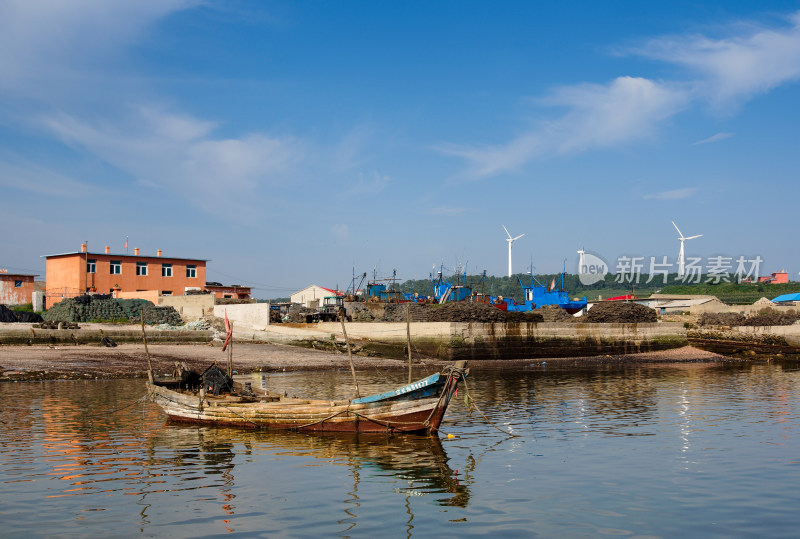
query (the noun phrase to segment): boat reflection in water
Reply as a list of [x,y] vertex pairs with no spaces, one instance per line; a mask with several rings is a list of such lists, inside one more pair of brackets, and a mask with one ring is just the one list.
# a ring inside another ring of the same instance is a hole
[[[306,468],[319,475],[318,489],[325,489],[326,481],[336,482],[338,495],[343,495],[341,474],[336,469],[346,472],[347,499],[339,500],[345,504],[345,520],[355,526],[358,518],[354,511],[361,505],[359,490],[363,481],[374,484],[396,481],[399,486],[392,491],[405,496],[409,522],[414,518],[408,498],[426,495],[436,496],[436,503],[441,506],[466,507],[470,498],[469,486],[448,463],[449,459],[441,442],[437,437],[411,436],[398,437],[368,434],[312,434],[256,431],[226,428],[167,425],[162,432],[149,439],[148,453],[154,460],[155,467],[163,469],[166,463],[158,455],[169,454],[174,461],[174,469],[188,469],[219,478],[215,483],[221,493],[217,499],[226,514],[233,515],[236,511],[236,492],[248,492],[256,496],[283,489],[301,488],[308,481],[302,477],[302,469]],[[263,467],[260,492],[251,492],[258,465]],[[156,485],[142,490],[142,495],[159,490]],[[252,499],[243,503],[250,508]],[[155,482],[162,482],[164,478],[158,477]]]

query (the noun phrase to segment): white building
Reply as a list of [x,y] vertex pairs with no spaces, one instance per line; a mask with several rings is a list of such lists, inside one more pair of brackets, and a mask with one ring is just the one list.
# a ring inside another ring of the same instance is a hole
[[303,305],[309,308],[318,308],[321,303],[323,298],[327,296],[340,296],[343,294],[337,291],[316,285],[311,285],[290,295],[290,302]]

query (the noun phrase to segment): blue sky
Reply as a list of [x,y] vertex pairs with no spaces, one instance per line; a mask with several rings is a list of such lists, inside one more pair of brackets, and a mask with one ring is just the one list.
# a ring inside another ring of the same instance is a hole
[[78,250],[81,243],[122,253],[126,236],[145,253],[209,259],[208,280],[254,286],[256,297],[277,297],[310,284],[346,287],[353,269],[386,277],[396,268],[401,279],[426,277],[434,263],[502,276],[508,269],[504,225],[515,235],[527,234],[514,244],[514,272],[523,272],[532,259],[537,272],[575,271],[578,247],[602,256],[613,268],[619,256],[677,257],[679,245],[673,219],[685,235],[704,234],[686,244],[689,256],[762,257],[761,274],[784,268],[797,280],[800,260],[794,241],[800,160],[800,2],[466,2],[267,2],[140,0],[134,2],[9,0],[0,2],[0,235],[0,268],[44,274],[43,255]]

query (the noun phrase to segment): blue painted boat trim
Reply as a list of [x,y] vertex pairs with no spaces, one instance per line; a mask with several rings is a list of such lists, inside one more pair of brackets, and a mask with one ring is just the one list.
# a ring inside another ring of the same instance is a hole
[[440,373],[436,373],[426,378],[388,392],[355,399],[351,402],[354,404],[363,404],[375,402],[388,399],[421,390],[428,387],[436,385],[443,377]]

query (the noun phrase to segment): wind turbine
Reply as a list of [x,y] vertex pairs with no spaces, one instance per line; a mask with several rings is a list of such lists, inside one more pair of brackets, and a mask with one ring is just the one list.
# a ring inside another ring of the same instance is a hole
[[683,235],[673,220],[672,222],[673,225],[679,233],[680,249],[678,257],[678,277],[682,279],[685,273],[684,268],[685,258],[684,241],[698,238],[702,236],[702,234],[688,237],[684,237]]
[[509,237],[505,240],[508,242],[508,276],[511,277],[512,275],[512,248],[513,242],[525,235],[523,234],[513,238],[505,226],[503,224],[503,227]]
[[576,252],[579,254],[578,274],[582,274],[585,263],[585,249],[583,246],[581,249]]

